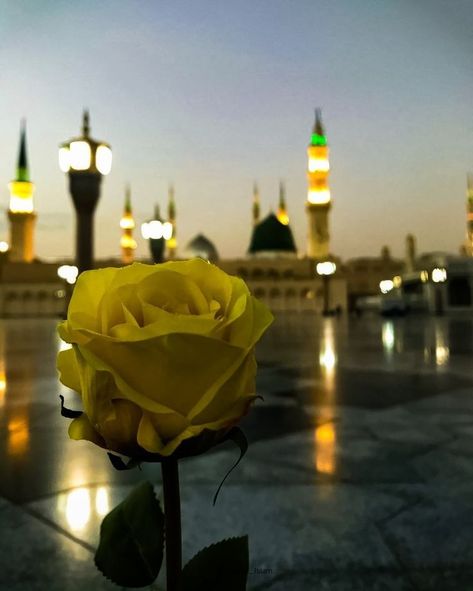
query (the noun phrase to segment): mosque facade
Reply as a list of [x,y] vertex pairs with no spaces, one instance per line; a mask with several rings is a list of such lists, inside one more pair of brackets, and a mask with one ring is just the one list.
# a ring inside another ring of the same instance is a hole
[[[418,272],[420,258],[416,255],[415,238],[409,234],[406,240],[406,253],[403,259],[392,258],[388,247],[383,247],[379,256],[353,258],[344,262],[330,251],[330,220],[332,201],[329,183],[330,166],[328,140],[322,120],[321,111],[317,109],[307,151],[307,194],[305,205],[307,220],[307,243],[298,250],[291,227],[284,182],[280,182],[276,212],[261,216],[259,187],[254,184],[251,213],[252,231],[247,253],[235,259],[220,259],[217,247],[204,234],[199,234],[179,250],[177,240],[177,217],[174,187],[170,184],[168,194],[167,221],[162,223],[157,210],[154,219],[165,226],[162,249],[167,260],[199,256],[244,279],[255,296],[263,300],[276,312],[281,310],[298,312],[309,311],[325,314],[341,313],[355,308],[361,299],[379,295],[380,281]],[[7,215],[9,223],[9,245],[0,241],[0,317],[37,316],[63,316],[72,288],[68,276],[60,271],[72,261],[43,262],[37,259],[34,247],[34,232],[37,215],[33,196],[35,187],[30,178],[27,155],[26,126],[22,124],[16,177],[9,183],[10,199]],[[130,265],[135,259],[135,221],[132,210],[131,190],[127,186],[122,218],[119,223],[121,231],[119,257],[96,261],[96,267]],[[467,239],[463,254],[471,254],[473,195],[471,182],[468,189],[467,214]],[[472,269],[471,290],[473,294],[473,266],[467,266]]]

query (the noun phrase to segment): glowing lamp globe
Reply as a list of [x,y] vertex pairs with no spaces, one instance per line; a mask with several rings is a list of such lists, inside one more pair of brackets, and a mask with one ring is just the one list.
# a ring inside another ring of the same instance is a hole
[[110,147],[107,143],[97,141],[91,138],[89,134],[89,117],[87,112],[85,112],[81,137],[72,139],[62,144],[59,149],[58,159],[61,171],[65,173],[72,172],[86,172],[97,173],[104,176],[110,174],[112,163],[112,152]]

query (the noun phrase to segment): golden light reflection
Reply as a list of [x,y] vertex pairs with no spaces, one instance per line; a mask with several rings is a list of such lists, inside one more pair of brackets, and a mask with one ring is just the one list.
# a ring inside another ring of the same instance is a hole
[[442,366],[448,363],[450,354],[450,350],[448,346],[444,326],[437,324],[435,326],[435,361],[437,366]]
[[337,363],[337,358],[335,346],[334,329],[331,320],[326,320],[324,324],[323,332],[320,346],[319,363],[325,378],[325,384],[330,391],[333,389],[333,380]]
[[66,520],[71,530],[76,531],[83,530],[89,521],[91,514],[91,502],[89,490],[85,488],[80,488],[74,490],[67,494],[65,513]]
[[7,447],[7,451],[8,455],[15,457],[23,456],[28,451],[29,443],[29,435],[30,437],[28,419],[26,414],[22,416],[20,415],[11,418],[8,422],[7,427],[8,432]]
[[436,364],[440,366],[445,364],[448,362],[449,358],[450,350],[449,352],[449,347],[445,346],[436,346],[435,353],[436,360]]
[[96,492],[95,499],[95,507],[97,514],[101,516],[105,516],[109,511],[109,496],[108,491],[106,487],[99,487]]
[[336,465],[336,433],[334,424],[330,422],[316,428],[315,433],[315,462],[317,471],[326,474],[334,474]]
[[389,354],[391,354],[394,348],[395,342],[395,334],[394,325],[392,321],[385,321],[382,326],[382,341],[384,350]]
[[6,379],[6,375],[4,369],[0,369],[0,409],[4,404],[5,400],[6,388],[7,384]]

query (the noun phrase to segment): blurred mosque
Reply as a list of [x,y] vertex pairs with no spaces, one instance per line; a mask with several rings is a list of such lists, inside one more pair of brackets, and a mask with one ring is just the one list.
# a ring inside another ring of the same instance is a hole
[[[278,208],[261,218],[259,188],[254,184],[251,213],[252,223],[251,239],[245,256],[234,259],[221,259],[215,245],[204,234],[197,234],[179,253],[177,238],[177,218],[174,186],[169,186],[167,220],[163,222],[157,207],[153,218],[141,226],[143,237],[150,240],[150,260],[200,257],[218,265],[227,272],[242,277],[248,284],[255,296],[266,301],[273,310],[311,311],[326,314],[355,310],[361,302],[380,295],[380,283],[393,279],[396,288],[404,287],[424,298],[428,309],[429,274],[439,265],[450,268],[441,296],[437,285],[431,292],[444,299],[443,309],[472,308],[473,278],[473,211],[473,176],[468,181],[467,218],[467,238],[460,257],[439,253],[417,256],[414,236],[407,235],[405,258],[393,258],[388,247],[383,245],[379,256],[359,257],[343,261],[330,251],[330,217],[332,202],[329,183],[330,165],[328,144],[320,109],[316,109],[315,120],[307,150],[307,196],[305,202],[307,221],[307,240],[304,253],[297,249],[291,228],[284,183],[280,181]],[[22,122],[16,177],[9,183],[10,199],[7,213],[9,225],[9,242],[0,242],[0,317],[61,316],[78,274],[72,261],[43,262],[35,256],[34,237],[37,215],[33,198],[35,186],[30,178],[27,155],[26,126]],[[121,219],[120,257],[95,261],[96,267],[127,265],[135,260],[136,238],[130,186],[126,187],[123,215]],[[463,295],[452,299],[450,280],[460,282]],[[153,233],[158,226],[160,239],[152,239]]]

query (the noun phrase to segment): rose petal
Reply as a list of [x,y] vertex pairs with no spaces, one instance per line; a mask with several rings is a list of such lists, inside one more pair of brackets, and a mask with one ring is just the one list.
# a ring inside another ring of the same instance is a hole
[[81,388],[79,370],[75,354],[72,348],[58,352],[57,360],[57,366],[60,381],[67,387],[79,393],[81,392]]

